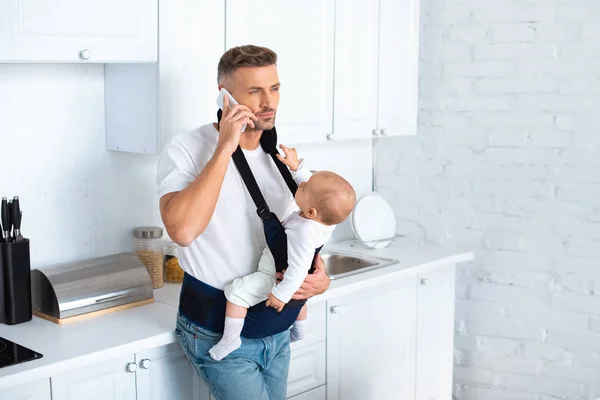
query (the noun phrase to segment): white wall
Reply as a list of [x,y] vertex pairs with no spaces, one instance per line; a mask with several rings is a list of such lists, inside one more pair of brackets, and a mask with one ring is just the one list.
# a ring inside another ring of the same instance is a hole
[[[154,224],[161,225],[155,191],[155,172],[157,157],[105,151],[103,65],[16,65],[0,64],[0,177],[0,196],[20,195],[23,212],[23,233],[31,239],[32,268],[130,250],[131,230],[134,226]],[[305,146],[300,149],[312,167],[333,169],[347,176],[361,194],[371,189],[371,143],[363,141],[323,146]],[[336,238],[346,238],[350,233],[348,225],[338,228]],[[344,162],[351,158],[353,163]]]
[[410,240],[463,246],[476,251],[476,261],[462,270],[457,301],[455,395],[460,400],[507,400],[594,399],[600,396],[600,49],[600,1],[527,0],[422,0],[420,111],[419,135],[413,138],[387,139],[376,148],[378,188],[393,202],[398,215],[400,232],[408,233]]

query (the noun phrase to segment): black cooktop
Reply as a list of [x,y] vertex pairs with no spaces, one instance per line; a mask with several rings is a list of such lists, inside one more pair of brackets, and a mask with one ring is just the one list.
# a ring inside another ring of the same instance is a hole
[[10,366],[24,362],[34,360],[42,357],[42,354],[38,353],[8,340],[0,337],[0,368]]

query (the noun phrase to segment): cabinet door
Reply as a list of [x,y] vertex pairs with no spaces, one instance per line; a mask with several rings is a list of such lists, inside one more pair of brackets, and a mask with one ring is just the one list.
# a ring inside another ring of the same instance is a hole
[[145,400],[161,400],[165,399],[174,400],[209,400],[208,386],[200,379],[183,352],[178,343],[168,345],[136,353],[137,368],[137,398]]
[[[218,87],[216,79],[218,61],[224,51],[224,0],[180,0],[160,3],[161,28],[159,38],[159,64],[109,64],[105,66],[106,140],[106,149],[147,154],[160,154],[166,142],[179,133],[192,130],[202,125],[216,121]],[[196,38],[199,40],[181,40],[181,38]]]
[[136,400],[136,387],[135,364],[132,356],[127,356],[117,359],[108,361],[55,376],[51,378],[52,388],[52,400],[58,400]]
[[326,386],[322,386],[320,387],[303,393],[296,396],[290,397],[288,398],[291,400],[326,400]]
[[325,341],[313,345],[292,351],[290,365],[288,380],[288,396],[293,396],[318,387],[326,383],[326,348]]
[[379,1],[336,0],[335,38],[334,111],[334,129],[335,139],[347,139],[370,138],[377,125],[377,92],[379,21]]
[[327,400],[336,400],[414,399],[415,378],[416,278],[409,278],[378,288],[346,296],[328,302],[329,310],[327,326]]
[[11,388],[0,392],[0,399],[5,400],[51,400],[50,383],[50,379],[44,379],[42,380]]
[[379,78],[378,127],[383,135],[409,135],[416,134],[417,124],[418,98],[419,4],[419,0],[380,0],[380,17]]
[[[225,50],[225,0],[179,0],[168,2],[160,2],[161,29],[159,36],[160,78],[160,96],[159,100],[160,118],[160,127],[162,140],[158,147],[160,152],[165,141],[180,132],[193,130],[200,126],[217,120],[216,114],[218,109],[216,99],[218,94],[217,69],[219,60]],[[194,38],[191,40],[182,40],[182,38]]]
[[419,274],[418,299],[417,335],[416,400],[442,400],[451,399],[453,370],[455,282],[455,265]]
[[55,0],[51,1],[39,0],[0,0],[0,62],[94,62],[98,63],[119,62],[156,62],[157,58],[158,0]]
[[281,84],[281,94],[276,123],[280,143],[287,144],[318,142],[326,140],[327,135],[332,133],[333,103],[334,12],[334,0],[255,0],[251,2],[244,0],[226,0],[226,47],[230,48],[238,45],[251,44],[269,47],[278,54],[278,71]]

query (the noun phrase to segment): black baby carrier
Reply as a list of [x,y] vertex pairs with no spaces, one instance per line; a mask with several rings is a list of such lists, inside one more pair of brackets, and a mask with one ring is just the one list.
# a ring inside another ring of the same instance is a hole
[[[179,312],[191,321],[200,326],[213,332],[222,333],[224,328],[226,299],[223,291],[198,280],[186,273],[184,277],[180,298]],[[232,158],[257,208],[257,214],[262,220],[267,244],[274,258],[277,272],[281,272],[287,268],[287,238],[284,227],[279,219],[269,208],[261,192],[239,145]],[[297,317],[306,300],[290,300],[279,314],[274,308],[266,306],[266,300],[249,308],[241,335],[247,338],[262,338],[283,332],[291,326]],[[269,154],[280,172],[293,196],[298,188],[287,167],[277,159],[277,136],[275,128],[263,132],[260,142],[262,149]],[[219,123],[222,113],[220,109],[217,115]],[[315,269],[311,265],[310,273]],[[316,256],[320,248],[315,251]]]

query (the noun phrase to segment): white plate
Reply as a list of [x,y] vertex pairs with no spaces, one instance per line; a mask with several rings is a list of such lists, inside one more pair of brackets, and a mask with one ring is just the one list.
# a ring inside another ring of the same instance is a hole
[[358,201],[352,213],[351,221],[353,230],[355,235],[366,247],[379,249],[388,246],[392,241],[396,233],[396,221],[394,213],[389,203],[378,194],[369,194]]

